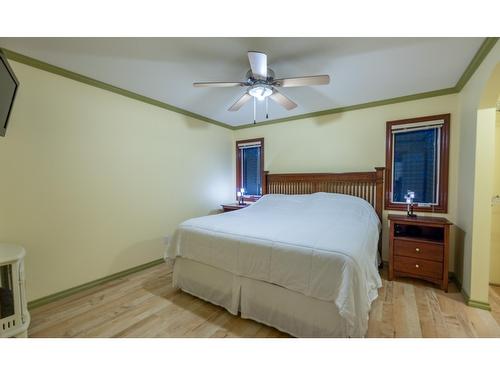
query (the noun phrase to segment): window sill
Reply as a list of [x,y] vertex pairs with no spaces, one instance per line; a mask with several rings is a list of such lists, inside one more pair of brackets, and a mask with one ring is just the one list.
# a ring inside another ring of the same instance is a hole
[[[414,206],[413,209],[414,212],[418,212],[439,213],[444,214],[448,213],[448,211],[446,207],[440,206],[422,207]],[[405,211],[408,209],[407,208],[406,204],[400,204],[386,203],[384,207],[386,211]]]

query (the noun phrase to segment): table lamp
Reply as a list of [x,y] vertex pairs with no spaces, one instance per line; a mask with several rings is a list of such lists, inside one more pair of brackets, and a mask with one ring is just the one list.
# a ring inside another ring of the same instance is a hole
[[245,189],[243,188],[241,188],[240,191],[237,192],[238,202],[239,205],[243,205],[244,203],[244,195]]
[[406,196],[405,194],[405,197],[407,205],[407,216],[411,217],[415,217],[417,216],[413,211],[413,201],[415,197],[415,193],[413,191],[409,191],[408,189]]

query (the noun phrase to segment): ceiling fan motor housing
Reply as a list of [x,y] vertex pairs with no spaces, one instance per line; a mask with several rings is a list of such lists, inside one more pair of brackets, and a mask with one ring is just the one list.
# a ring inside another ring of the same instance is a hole
[[270,84],[273,80],[274,82],[275,74],[273,70],[268,68],[267,71],[267,78],[265,79],[258,79],[254,77],[252,71],[248,70],[245,77],[250,86],[251,85],[258,83],[265,84]]

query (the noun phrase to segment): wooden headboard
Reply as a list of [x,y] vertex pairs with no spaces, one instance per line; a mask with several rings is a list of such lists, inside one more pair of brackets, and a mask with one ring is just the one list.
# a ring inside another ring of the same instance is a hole
[[[382,223],[383,200],[384,192],[384,167],[376,167],[374,172],[323,173],[271,174],[266,170],[263,175],[263,194],[308,194],[319,192],[340,193],[359,197],[369,202],[374,208]],[[379,241],[379,253],[381,250],[381,241]]]
[[264,171],[263,182],[263,194],[308,194],[319,192],[340,193],[359,197],[369,202],[374,208],[380,219],[382,219],[383,197],[384,167],[378,167],[372,172],[327,173],[270,174],[268,171]]

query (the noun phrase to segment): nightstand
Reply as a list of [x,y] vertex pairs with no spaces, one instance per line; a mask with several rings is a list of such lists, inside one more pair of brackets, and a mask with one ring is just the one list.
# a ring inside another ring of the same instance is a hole
[[237,203],[231,203],[229,204],[225,204],[221,205],[224,213],[225,212],[226,212],[238,210],[246,207],[250,205],[249,204],[245,204],[241,205]]
[[449,230],[452,223],[445,218],[420,216],[416,217],[409,217],[405,215],[389,215],[390,227],[389,250],[389,280],[393,280],[396,276],[412,277],[426,280],[439,285],[441,289],[448,291],[448,265],[449,243]]

